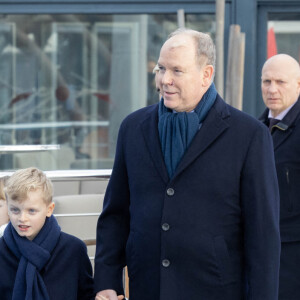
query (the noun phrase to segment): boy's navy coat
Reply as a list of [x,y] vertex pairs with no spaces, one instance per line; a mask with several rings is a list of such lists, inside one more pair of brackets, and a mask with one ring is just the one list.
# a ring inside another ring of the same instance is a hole
[[[58,243],[52,253],[49,261],[46,265],[40,272],[46,286],[50,300],[90,300],[94,299],[93,287],[92,268],[87,253],[86,247],[82,241],[68,234],[61,232],[61,233]],[[3,237],[0,240],[0,300],[11,300],[15,278],[18,267],[19,261],[10,250],[7,246]]]
[[[282,242],[280,271],[279,300],[299,300],[300,298],[300,206],[300,98],[290,110],[280,123],[277,124],[277,128],[273,130],[272,136],[274,145],[275,160],[279,184],[280,196],[280,222],[281,240]],[[268,123],[268,116],[269,110],[267,109],[260,118],[267,126]]]
[[267,300],[276,300],[278,296],[279,259],[280,253],[279,220],[279,199],[271,136],[264,125],[251,117],[225,104],[218,95],[215,103],[176,170],[173,178],[169,181],[161,149],[157,126],[158,120],[157,105],[142,109],[128,116],[121,125],[117,146],[116,158],[112,174],[105,197],[104,209],[98,221],[95,280],[95,291],[106,289],[114,289],[123,294],[122,288],[121,273],[123,265],[128,265],[130,289],[130,300],[200,300],[239,300],[244,299]]

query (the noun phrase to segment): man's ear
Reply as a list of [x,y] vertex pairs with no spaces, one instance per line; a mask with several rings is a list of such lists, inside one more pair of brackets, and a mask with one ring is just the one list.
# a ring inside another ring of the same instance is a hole
[[203,87],[206,87],[210,86],[211,83],[214,70],[214,69],[212,65],[206,65],[205,67],[204,65],[203,72]]
[[300,96],[300,75],[297,80],[298,87],[298,91],[299,95],[297,96]]
[[47,212],[47,217],[50,217],[53,213],[55,207],[55,203],[53,202],[52,202],[48,205]]

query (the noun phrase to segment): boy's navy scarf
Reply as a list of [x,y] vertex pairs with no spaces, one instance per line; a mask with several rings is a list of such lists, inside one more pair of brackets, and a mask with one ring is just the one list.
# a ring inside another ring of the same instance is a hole
[[51,253],[57,244],[59,239],[61,230],[54,216],[47,217],[44,225],[36,237],[31,241],[24,237],[20,236],[9,222],[4,234],[4,239],[8,247],[19,260],[18,270],[17,270],[13,292],[12,300],[18,300],[22,299],[29,300],[49,300],[49,296],[43,279],[40,274],[40,272],[49,260],[51,256]]
[[210,87],[204,95],[199,103],[193,112],[186,113],[188,112],[173,113],[172,110],[164,106],[164,99],[162,98],[159,104],[158,114],[159,118],[158,127],[162,150],[169,177],[172,178],[177,166],[198,130],[199,130],[208,112],[214,103],[217,95],[217,92],[213,82]]

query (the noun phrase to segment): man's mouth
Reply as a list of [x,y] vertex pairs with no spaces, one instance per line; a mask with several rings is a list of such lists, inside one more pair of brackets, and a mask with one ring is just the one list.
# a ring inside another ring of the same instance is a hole
[[164,94],[167,95],[171,95],[175,94],[175,92],[165,91],[164,90]]

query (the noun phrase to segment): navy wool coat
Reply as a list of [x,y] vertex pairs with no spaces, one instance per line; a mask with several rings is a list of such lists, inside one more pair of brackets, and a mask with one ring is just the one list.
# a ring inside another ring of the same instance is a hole
[[130,300],[239,300],[244,299],[267,300],[277,300],[280,251],[279,218],[279,198],[271,135],[261,122],[227,105],[218,95],[214,104],[181,161],[172,179],[169,179],[162,154],[158,132],[158,105],[149,106],[131,114],[123,122],[120,129],[117,146],[115,162],[105,198],[104,208],[97,225],[97,240],[95,276],[95,291],[106,289],[115,289],[119,294],[123,293],[121,275],[123,266],[128,265],[130,290]]
[[[280,195],[280,213],[281,249],[279,300],[300,300],[300,207],[300,97],[295,104],[283,119],[272,131],[272,136],[274,144],[275,161],[278,176]],[[260,119],[268,126],[268,115],[269,111],[267,108]]]
[[[40,272],[46,286],[50,300],[90,300],[94,299],[93,286],[92,267],[87,254],[87,250],[85,244],[80,240],[75,237],[62,232],[56,246],[51,254],[51,258],[44,268]],[[11,300],[13,291],[14,283],[19,261],[10,250],[7,246],[3,237],[0,240],[0,300]]]

